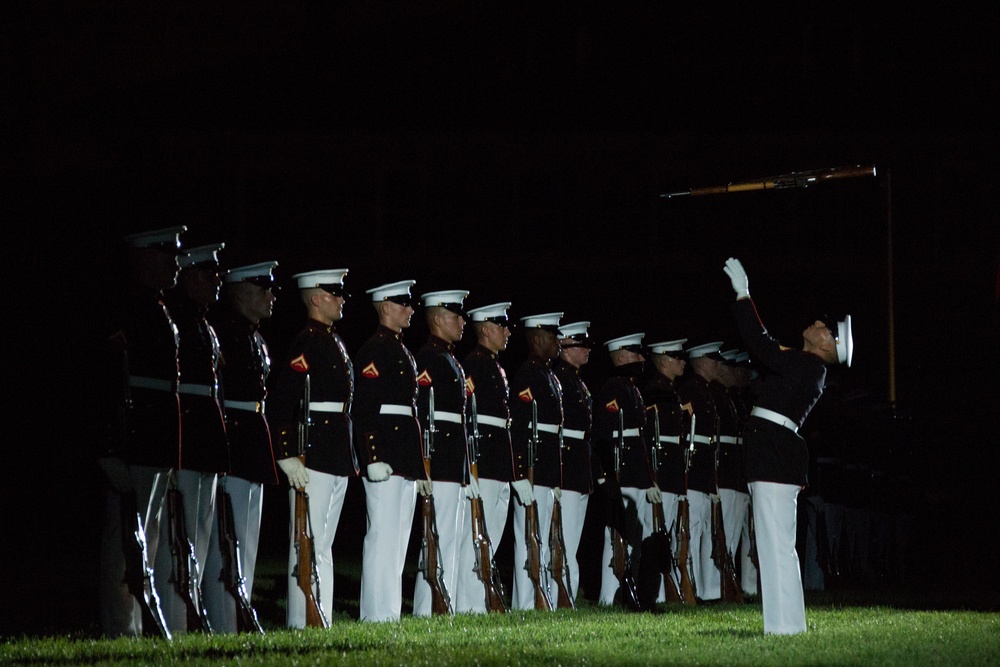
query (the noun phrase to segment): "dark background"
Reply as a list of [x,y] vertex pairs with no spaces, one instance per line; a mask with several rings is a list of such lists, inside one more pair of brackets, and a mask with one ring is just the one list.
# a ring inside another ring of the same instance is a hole
[[[688,10],[654,2],[576,3],[557,9],[532,4],[436,2],[108,3],[4,3],[0,117],[5,138],[0,157],[8,304],[4,339],[13,372],[7,372],[3,591],[11,591],[6,632],[93,630],[100,487],[93,459],[94,323],[107,297],[115,241],[126,233],[185,223],[187,246],[224,241],[224,267],[275,259],[283,287],[274,316],[263,328],[276,364],[303,319],[290,276],[304,270],[348,267],[352,299],[340,330],[353,352],[377,323],[363,291],[386,282],[415,278],[415,292],[467,288],[469,307],[512,300],[512,317],[560,310],[564,322],[588,320],[597,343],[641,330],[649,343],[680,337],[739,345],[728,310],[733,293],[720,267],[729,255],[743,259],[758,306],[772,333],[793,347],[815,311],[854,318],[854,366],[832,370],[829,390],[813,418],[814,454],[832,451],[879,473],[866,483],[880,510],[916,517],[910,581],[954,580],[961,590],[997,598],[997,577],[982,555],[998,460],[997,344],[1000,267],[996,110],[991,100],[998,76],[996,12],[955,6],[946,11],[847,4],[764,13],[732,3]],[[813,187],[666,199],[660,193],[853,164],[876,166],[876,176],[827,182]],[[599,347],[585,376],[596,391],[609,367]],[[281,553],[284,517],[270,509],[272,543],[261,548]],[[526,354],[516,333],[503,361],[513,374]],[[406,341],[415,350],[427,336],[418,312]],[[348,526],[363,525],[363,507],[345,508]]]

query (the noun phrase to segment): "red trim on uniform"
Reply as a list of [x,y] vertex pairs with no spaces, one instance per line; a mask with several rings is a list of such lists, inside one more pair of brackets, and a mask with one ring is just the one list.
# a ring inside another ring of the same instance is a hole
[[424,370],[416,379],[419,386],[423,386],[424,387],[432,385],[432,379],[430,375],[427,370]]
[[310,369],[304,354],[300,354],[299,356],[293,359],[289,363],[290,367],[294,370],[298,372],[306,372]]
[[475,383],[471,377],[467,377],[465,385],[466,385],[466,391],[467,395],[472,395],[475,390]]
[[524,402],[531,402],[534,398],[532,393],[530,387],[518,393],[518,398]]
[[362,375],[368,378],[374,379],[379,377],[379,372],[373,361],[366,366],[361,371]]
[[605,409],[610,412],[619,412],[620,408],[617,402],[617,399],[613,399],[613,400],[605,404]]

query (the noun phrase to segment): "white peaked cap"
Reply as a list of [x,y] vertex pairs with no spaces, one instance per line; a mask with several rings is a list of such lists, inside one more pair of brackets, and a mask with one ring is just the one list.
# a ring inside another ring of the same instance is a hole
[[439,291],[429,292],[421,295],[422,304],[426,307],[430,307],[439,306],[443,307],[454,306],[462,306],[465,298],[469,295],[469,291],[459,290],[447,290],[445,291]]
[[606,341],[605,344],[609,352],[624,349],[628,349],[636,347],[641,347],[644,333],[636,333]]
[[373,302],[383,301],[395,297],[404,296],[411,297],[410,288],[417,282],[414,280],[405,280],[383,285],[366,290],[366,294],[371,294]]
[[683,353],[683,345],[687,342],[687,338],[686,338],[656,343],[649,346],[650,352],[653,354]]
[[736,364],[743,364],[749,362],[749,353],[744,351],[743,351],[736,354],[735,359]]
[[342,285],[345,277],[350,269],[342,268],[343,269],[323,270],[319,270],[295,274],[293,278],[297,283],[299,289],[319,288],[323,286],[338,285]]
[[714,358],[719,358],[719,352],[723,344],[721,340],[692,347],[688,349],[688,355],[690,359],[694,359],[710,355],[714,355]]
[[578,322],[570,323],[560,326],[559,333],[562,338],[571,338],[579,336],[584,336],[588,335],[588,327],[592,324],[588,321],[582,321]]
[[136,248],[160,248],[165,249],[170,248],[175,250],[180,248],[180,234],[188,230],[185,225],[130,234],[124,237],[125,242],[131,247]]
[[550,313],[526,316],[521,318],[521,322],[526,329],[537,328],[547,330],[558,335],[559,327],[559,319],[563,316],[564,312],[555,312]]
[[231,283],[257,280],[266,278],[267,279],[273,280],[273,271],[278,265],[278,261],[267,261],[250,265],[232,268],[224,274],[223,279],[224,283]]
[[845,364],[849,367],[851,366],[853,354],[853,344],[852,323],[851,316],[847,315],[844,320],[838,322],[838,334],[836,340],[836,348],[839,362]]
[[213,264],[218,265],[218,252],[224,248],[224,243],[216,243],[196,247],[183,252],[178,257],[178,264],[180,268],[187,268],[205,264]]
[[507,320],[508,316],[507,309],[512,305],[511,302],[501,302],[468,310],[467,313],[473,322],[489,321],[496,320]]

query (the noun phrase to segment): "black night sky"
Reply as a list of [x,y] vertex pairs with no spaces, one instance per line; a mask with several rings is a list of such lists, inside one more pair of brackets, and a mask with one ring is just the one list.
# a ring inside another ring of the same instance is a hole
[[[1000,250],[996,108],[990,101],[999,81],[996,10],[877,8],[861,3],[763,13],[731,3],[695,9],[654,2],[572,3],[559,11],[540,3],[383,2],[175,3],[97,3],[8,3],[0,11],[3,33],[0,114],[5,140],[0,156],[9,294],[4,340],[14,371],[6,373],[7,451],[3,588],[28,601],[16,630],[75,629],[52,619],[52,607],[86,624],[96,612],[94,577],[99,517],[92,416],[94,337],[117,237],[130,232],[186,223],[186,245],[225,241],[224,267],[276,259],[282,291],[274,316],[263,328],[276,364],[303,317],[290,276],[304,270],[348,267],[352,294],[340,332],[354,351],[376,326],[363,290],[390,281],[415,278],[415,292],[467,288],[469,307],[510,300],[512,317],[561,310],[565,321],[589,320],[597,342],[641,331],[649,342],[681,337],[739,345],[728,308],[732,293],[721,266],[729,255],[743,259],[763,319],[775,335],[793,347],[815,312],[854,316],[855,366],[832,371],[829,395],[816,410],[817,431],[861,459],[892,481],[877,492],[890,509],[948,525],[921,557],[944,560],[948,544],[973,536],[998,470]],[[800,188],[664,199],[660,193],[855,164],[876,166],[877,175]],[[606,355],[596,348],[586,378],[595,390],[607,371]],[[516,333],[504,358],[511,374],[525,357]],[[417,314],[406,341],[415,350],[427,335]],[[45,602],[13,581],[37,581]],[[963,554],[983,547],[974,536]]]

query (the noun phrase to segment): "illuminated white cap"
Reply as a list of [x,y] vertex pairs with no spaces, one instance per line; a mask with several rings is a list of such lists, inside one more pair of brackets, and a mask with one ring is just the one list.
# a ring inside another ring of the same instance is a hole
[[642,340],[645,334],[643,333],[636,333],[610,340],[604,343],[610,353],[619,350],[628,350],[638,352],[642,352]]
[[267,261],[250,265],[232,268],[223,275],[223,282],[228,283],[249,282],[260,285],[272,283],[274,279],[273,271],[278,265],[278,261]]
[[683,345],[687,342],[687,338],[656,343],[649,346],[650,354],[667,355],[682,359],[685,355]]
[[464,309],[464,299],[469,295],[469,291],[459,290],[448,290],[424,293],[421,297],[422,304],[425,308],[436,307],[442,307],[450,311],[466,317],[466,313]]
[[405,305],[409,305],[412,299],[410,288],[417,282],[414,280],[405,280],[383,285],[365,291],[368,294],[372,294],[372,302],[379,302],[389,300]]
[[543,329],[559,336],[559,321],[564,313],[559,312],[527,316],[520,318],[523,325],[526,329]]
[[493,322],[499,324],[508,325],[508,316],[507,309],[511,306],[511,302],[501,302],[468,310],[467,313],[472,322]]
[[836,346],[839,363],[843,363],[850,367],[853,355],[853,339],[851,315],[846,315],[845,320],[837,322],[838,333],[836,340]]
[[723,344],[723,341],[716,341],[692,347],[687,350],[689,359],[695,359],[707,356],[713,359],[720,360],[723,358],[719,352]]
[[196,247],[186,251],[178,256],[178,264],[181,269],[188,268],[208,267],[211,266],[217,267],[219,262],[218,257],[218,252],[224,248],[224,243],[216,243]]
[[124,237],[126,244],[134,248],[153,248],[167,251],[175,252],[181,248],[180,234],[188,230],[186,226],[182,225],[173,227],[130,234]]
[[343,269],[323,270],[318,270],[296,274],[292,277],[296,282],[299,289],[305,289],[320,288],[330,292],[339,291],[339,288],[343,286],[344,278],[350,269],[342,268]]

